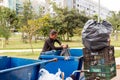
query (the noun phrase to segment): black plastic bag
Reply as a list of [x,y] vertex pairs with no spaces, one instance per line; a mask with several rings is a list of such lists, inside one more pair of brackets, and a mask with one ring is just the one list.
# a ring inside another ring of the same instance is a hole
[[109,46],[110,33],[111,33],[113,29],[111,24],[110,23],[106,21],[101,21],[103,22],[99,23],[96,21],[92,20],[88,20],[85,25],[82,31],[82,42],[84,46],[88,49],[92,51],[93,50],[99,50],[105,47]]
[[60,56],[70,56],[70,53],[68,47],[67,49],[63,49],[60,54]]
[[60,56],[70,56],[70,53],[68,45],[66,45],[66,48],[65,48],[61,51]]

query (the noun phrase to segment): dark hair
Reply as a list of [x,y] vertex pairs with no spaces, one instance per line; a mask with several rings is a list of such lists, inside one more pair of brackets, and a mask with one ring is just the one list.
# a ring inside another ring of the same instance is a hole
[[50,31],[50,34],[53,35],[57,34],[57,30],[56,32],[54,29]]

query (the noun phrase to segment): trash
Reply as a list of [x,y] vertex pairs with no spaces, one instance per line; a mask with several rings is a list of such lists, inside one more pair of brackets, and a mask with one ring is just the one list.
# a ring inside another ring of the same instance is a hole
[[99,50],[110,45],[109,43],[110,39],[110,33],[111,33],[113,29],[111,24],[110,23],[106,21],[101,21],[103,22],[99,23],[96,21],[92,20],[88,20],[84,27],[82,31],[82,41],[84,46],[88,49],[92,51],[93,50]]
[[[65,79],[70,76],[73,71],[77,70],[81,70],[83,59],[83,53],[82,49],[77,48],[71,49],[70,47],[69,52],[70,50],[70,56],[68,60],[65,60],[65,56],[59,56],[61,51],[61,49],[59,52],[55,52],[59,54],[57,55],[52,56],[46,55],[41,55],[39,59],[43,60],[47,60],[55,58],[59,59],[58,60],[58,61],[54,63],[50,63],[45,65],[44,68],[50,72],[50,73],[54,73],[54,74],[59,71],[57,71],[59,67],[63,73],[64,71],[65,76],[64,74],[64,79]],[[78,76],[74,76],[78,79],[80,77],[79,73],[75,74]]]
[[68,47],[67,49],[63,49],[61,52],[60,56],[70,56],[70,53]]
[[65,80],[73,80],[71,77],[67,77]]
[[64,58],[65,60],[69,60],[70,58],[70,52],[67,44],[67,48],[63,49],[60,54],[60,56],[66,56]]
[[[41,68],[43,69],[40,69],[39,74],[40,72],[40,78],[39,76],[38,80],[64,80],[64,73],[63,71],[62,73],[60,69],[57,70],[59,71],[55,74],[50,73],[45,69]],[[74,80],[73,77],[69,76],[71,77],[67,77],[65,80]],[[62,79],[61,77],[62,75]]]
[[59,68],[58,71],[56,74],[49,73],[46,69],[40,69],[39,74],[40,72],[40,76],[38,80],[62,80],[61,76],[60,78],[61,72],[61,70]]
[[60,76],[62,72],[61,71],[59,68],[58,71],[55,75],[55,80],[62,80]]

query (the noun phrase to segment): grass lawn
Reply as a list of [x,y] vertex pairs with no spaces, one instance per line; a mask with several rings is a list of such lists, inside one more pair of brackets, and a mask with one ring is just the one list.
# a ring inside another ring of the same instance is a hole
[[[34,52],[34,54],[30,52],[16,52],[18,53],[14,52],[10,52],[12,53],[0,53],[0,56],[5,56],[16,57],[25,58],[34,59],[38,59],[39,55],[40,52]],[[115,50],[115,55],[116,59],[118,57],[120,57],[120,50]]]
[[116,59],[118,57],[120,57],[120,50],[115,50],[115,55]]
[[34,52],[34,54],[31,52],[7,52],[9,53],[5,52],[7,53],[0,53],[0,56],[5,56],[14,57],[25,58],[34,59],[38,59],[39,55],[40,52]]
[[[1,50],[6,49],[30,49],[31,48],[29,43],[23,43],[20,35],[14,35],[16,34],[12,35],[10,39],[9,40],[9,44],[7,45],[3,48],[2,47],[2,43],[0,40],[0,48]],[[72,38],[72,41],[62,42],[63,44],[67,44],[70,45],[68,46],[72,48],[75,47],[83,47],[81,39],[79,36],[76,36]],[[33,44],[32,42],[33,45],[34,50],[35,49],[39,49],[43,47],[44,43],[44,40],[38,40],[38,41],[36,44],[33,40]]]
[[[7,45],[3,48],[2,49],[2,44],[0,40],[0,47],[1,51],[3,49],[30,49],[31,48],[29,43],[23,43],[21,37],[21,35],[15,34],[13,34],[9,40],[9,44]],[[74,36],[73,38],[72,36],[72,41],[61,42],[64,44],[68,44],[70,48],[81,47],[83,47],[82,40],[81,36]],[[44,43],[44,40],[38,40],[38,41],[36,44],[33,40],[33,44],[32,42],[33,45],[33,48],[38,49],[42,48]],[[120,34],[119,36],[119,40],[116,41],[115,42],[114,37],[112,34],[111,41],[111,45],[114,45],[116,47],[120,47]]]
[[[17,49],[30,49],[31,48],[29,43],[23,43],[21,39],[21,35],[16,34],[12,34],[11,38],[9,40],[9,44],[7,45],[3,48],[2,49],[1,40],[0,43],[0,50],[8,49],[6,50],[10,49],[8,50],[12,49],[16,50]],[[33,54],[29,52],[23,52],[25,53],[22,52],[20,53],[0,53],[0,56],[5,55],[10,56],[21,57],[30,58],[37,59],[39,54],[39,52],[35,52],[35,54]],[[74,36],[72,39],[72,41],[62,42],[64,44],[68,44],[70,48],[78,48],[83,47],[81,36]],[[37,43],[33,42],[33,48],[35,49],[39,49],[43,47],[44,41],[45,40],[39,40]],[[111,39],[111,45],[114,45],[116,47],[120,47],[120,35],[119,33],[118,40],[116,41],[115,42],[114,37],[112,34]],[[120,50],[116,50],[115,53],[115,55],[116,57],[120,57]]]

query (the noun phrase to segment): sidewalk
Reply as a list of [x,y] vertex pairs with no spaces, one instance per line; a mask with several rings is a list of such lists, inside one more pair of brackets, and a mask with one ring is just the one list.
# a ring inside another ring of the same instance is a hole
[[[120,68],[117,67],[117,73],[116,77],[111,80],[120,80]],[[118,58],[116,58],[116,65],[120,65],[120,57]]]
[[[29,52],[33,50],[31,49],[19,49],[17,50],[0,50],[0,53],[11,52]],[[35,51],[41,51],[43,49],[32,49]],[[120,50],[120,47],[115,47],[115,50]]]
[[[31,49],[22,49],[20,50],[0,50],[0,53],[11,52],[31,52],[33,50]],[[41,51],[43,49],[32,49],[35,51]]]
[[116,65],[120,65],[120,57],[115,59],[116,61]]

